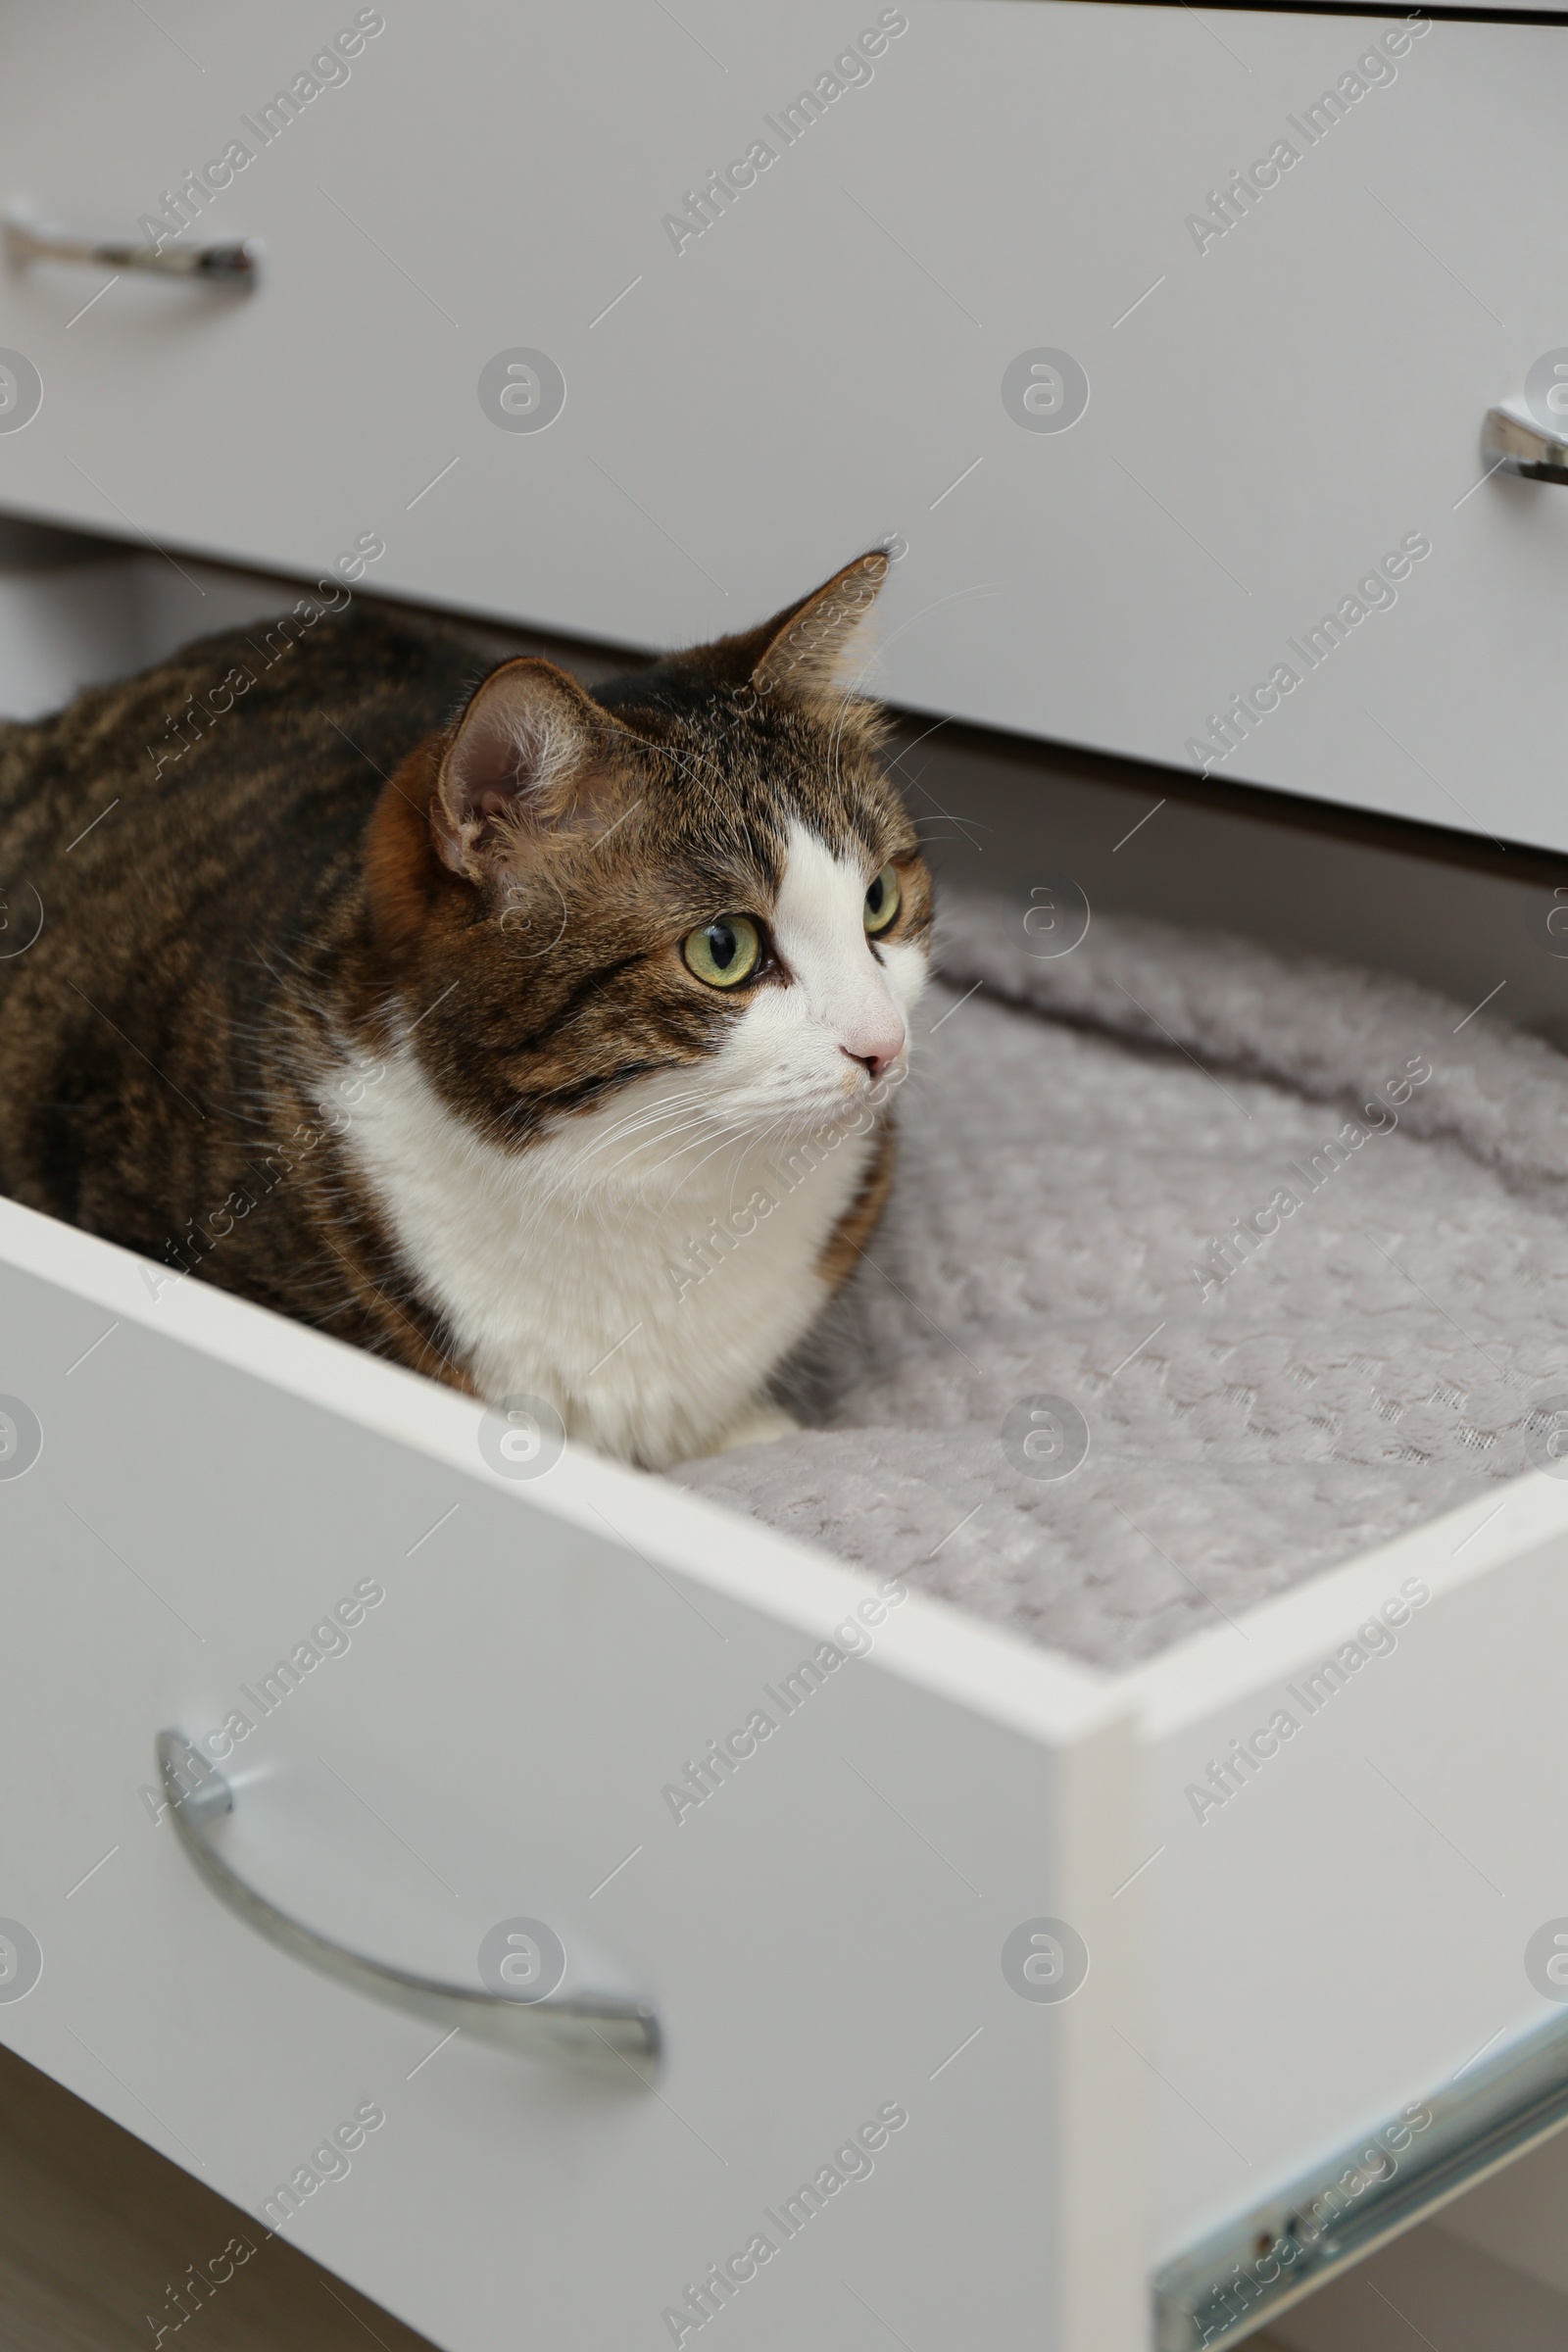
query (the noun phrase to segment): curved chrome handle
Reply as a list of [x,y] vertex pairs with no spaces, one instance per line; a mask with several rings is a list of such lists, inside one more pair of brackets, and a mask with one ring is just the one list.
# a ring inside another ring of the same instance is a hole
[[1481,451],[1490,470],[1505,470],[1530,479],[1568,485],[1568,416],[1564,416],[1562,435],[1543,429],[1534,419],[1494,406],[1487,415]]
[[158,1764],[175,1830],[191,1862],[214,1892],[264,1937],[353,1989],[527,2056],[625,2076],[622,2060],[656,2064],[662,2051],[659,2021],[651,2005],[587,1992],[531,2001],[417,1976],[362,1955],[327,1938],[278,1909],[237,1875],[213,1843],[212,1829],[235,1804],[228,1781],[176,1731],[165,1730],[157,1738]]
[[198,280],[247,292],[259,284],[262,250],[258,240],[250,239],[187,246],[172,242],[166,246],[101,241],[44,227],[13,217],[4,221],[4,244],[7,261],[16,264],[50,259]]

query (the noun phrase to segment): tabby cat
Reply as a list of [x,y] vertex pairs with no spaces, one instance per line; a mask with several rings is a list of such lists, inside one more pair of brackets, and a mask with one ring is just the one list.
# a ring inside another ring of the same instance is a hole
[[843,684],[887,564],[878,552],[756,630],[678,654],[589,692],[549,661],[511,659],[476,685],[473,646],[446,627],[308,598],[265,636],[218,635],[40,723],[0,728],[0,1190],[143,1254],[150,1290],[192,1273],[486,1398],[543,1397],[587,1446],[655,1468],[788,1428],[768,1384],[858,1261],[887,1195],[892,1140],[888,1094],[906,1067],[909,1015],[925,976],[932,894],[913,829],[878,758],[879,712]]

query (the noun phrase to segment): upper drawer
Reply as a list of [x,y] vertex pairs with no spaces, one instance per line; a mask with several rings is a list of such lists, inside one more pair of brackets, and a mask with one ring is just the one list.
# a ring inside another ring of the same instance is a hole
[[[487,6],[398,16],[334,57],[304,0],[227,22],[172,0],[159,20],[74,0],[9,27],[0,196],[75,228],[124,236],[185,189],[190,237],[265,238],[267,279],[252,298],[122,277],[83,312],[108,273],[38,262],[6,275],[3,341],[37,369],[43,404],[24,431],[0,432],[0,504],[292,568],[328,564],[367,530],[386,540],[376,587],[650,646],[744,624],[884,533],[903,533],[880,682],[898,700],[1002,724],[1236,775],[1472,830],[1568,848],[1554,773],[1568,504],[1554,488],[1499,476],[1479,487],[1482,419],[1564,341],[1559,290],[1568,267],[1568,27],[1071,4],[864,10],[864,38],[839,8],[690,5],[679,24],[654,0],[585,14]],[[554,374],[505,376],[519,351],[545,354]]]

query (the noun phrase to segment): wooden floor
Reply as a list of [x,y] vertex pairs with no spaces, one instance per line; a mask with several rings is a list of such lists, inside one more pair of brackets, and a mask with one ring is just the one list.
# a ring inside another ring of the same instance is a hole
[[[387,2352],[432,2352],[425,2340],[258,2225],[254,2220],[22,2060],[0,2049],[0,2344],[6,2352],[154,2352],[159,2340],[169,2352],[368,2352],[371,2338]],[[215,2263],[220,2276],[246,2245],[256,2251],[205,2294],[180,2284]]]

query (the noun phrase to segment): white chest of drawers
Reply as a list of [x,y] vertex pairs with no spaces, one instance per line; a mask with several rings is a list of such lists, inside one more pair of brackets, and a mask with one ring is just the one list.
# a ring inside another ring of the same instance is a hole
[[[1528,1936],[1568,1907],[1554,1856],[1568,1493],[1546,1478],[1342,1571],[1130,1676],[1105,1679],[908,1599],[884,1613],[867,1656],[788,1681],[875,1588],[773,1536],[626,1474],[570,1458],[538,1482],[491,1475],[470,1406],[192,1285],[154,1296],[133,1260],[0,1203],[0,1390],[36,1413],[44,1449],[0,1494],[5,1607],[6,1913],[37,1939],[43,1974],[0,2018],[15,2046],[458,2352],[533,2337],[618,2352],[721,2329],[758,2352],[902,2338],[1124,2352],[1149,2342],[1149,2275],[1356,2142],[1401,2184],[1429,2145],[1399,2121],[1552,2017],[1523,1963]],[[256,152],[189,233],[266,239],[266,282],[248,298],[33,264],[6,274],[1,341],[37,368],[43,405],[0,443],[0,507],[300,571],[375,533],[378,589],[642,645],[740,624],[884,533],[902,532],[879,683],[906,704],[1169,760],[1297,646],[1302,674],[1216,772],[1557,849],[1568,843],[1554,762],[1567,505],[1541,484],[1480,477],[1480,421],[1559,337],[1568,28],[1446,21],[1423,32],[1212,240],[1188,226],[1396,21],[981,2],[921,11],[793,138],[783,116],[858,27],[828,11],[389,14],[340,79],[266,124],[329,29],[300,7],[241,28],[68,7],[8,27],[3,191],[71,225],[122,233],[249,122]],[[514,1918],[558,1922],[576,1986],[648,2001],[666,2051],[650,2082],[550,2071],[323,1982],[217,1906],[150,1794],[157,1732],[216,1733],[238,1711],[220,1850],[273,1904],[408,1975],[475,1984],[481,1938]],[[1189,1790],[1412,1580],[1431,1593],[1384,1658],[1211,1816]],[[556,363],[566,401],[545,431],[514,431],[480,403],[483,371],[522,351]],[[1091,397],[1068,431],[1037,432],[1004,404],[1003,379],[1071,390],[1043,350],[1076,359]],[[663,221],[772,122],[778,153],[689,241]],[[1312,661],[1311,632],[1406,538],[1430,542],[1368,610]],[[1091,1962],[1070,1999],[1020,1962],[1041,1921],[1068,1922]],[[693,1783],[703,1755],[775,1698],[770,1737]],[[337,2176],[330,2135],[368,2104],[385,2112]],[[329,1612],[367,1582],[385,1591],[336,1644]]]

